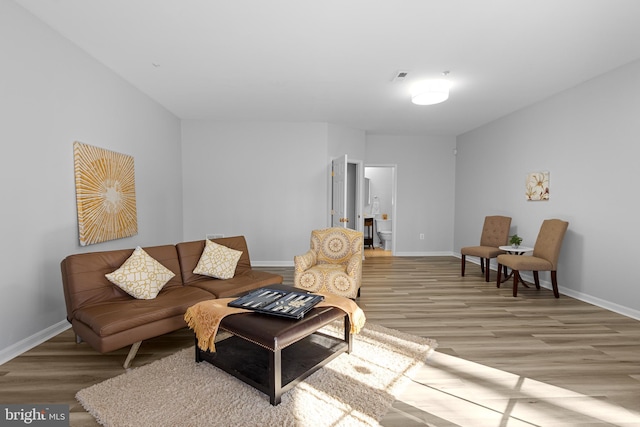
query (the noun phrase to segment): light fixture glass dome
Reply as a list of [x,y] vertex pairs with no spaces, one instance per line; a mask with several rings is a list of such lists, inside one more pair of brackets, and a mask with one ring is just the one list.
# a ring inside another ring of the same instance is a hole
[[432,80],[423,82],[415,87],[412,93],[412,102],[417,105],[431,105],[440,103],[448,99],[449,96],[450,82],[443,79],[439,79],[437,80]]

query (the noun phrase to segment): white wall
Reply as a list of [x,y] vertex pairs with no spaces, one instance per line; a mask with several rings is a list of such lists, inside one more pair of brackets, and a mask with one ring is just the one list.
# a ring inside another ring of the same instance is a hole
[[[558,279],[561,292],[640,319],[640,301],[637,284],[632,270],[637,255],[632,246],[640,231],[635,173],[640,155],[638,139],[640,132],[640,60],[599,77],[558,95],[459,137],[457,143],[455,232],[454,245],[458,254],[461,247],[478,243],[484,215],[502,214],[512,216],[512,229],[524,238],[523,245],[533,246],[542,221],[548,218],[561,218],[570,222],[559,261]],[[524,195],[524,181],[527,174],[535,171],[550,171],[550,200],[545,202],[526,202]],[[548,276],[540,276],[548,282]]]
[[245,235],[253,265],[293,265],[293,257],[309,249],[310,229],[327,227],[327,175],[330,162],[328,152],[328,131],[326,123],[224,123],[208,121],[184,120],[183,125],[183,170],[184,240],[202,240],[207,234],[220,233],[227,236]]
[[366,135],[363,130],[350,128],[333,124],[328,124],[328,154],[331,159],[347,154],[349,161],[363,161],[365,156],[366,142]]
[[[222,123],[186,120],[182,125],[178,119],[15,4],[0,1],[0,118],[2,202],[0,232],[6,244],[0,250],[0,267],[4,273],[0,306],[0,361],[67,326],[59,263],[68,254],[201,239],[208,233],[245,234],[255,265],[291,265],[294,255],[308,250],[310,229],[327,226],[329,159],[347,153],[349,158],[371,164],[397,165],[396,255],[448,255],[478,240],[483,216],[496,213],[513,216],[514,229],[532,245],[543,218],[560,217],[571,222],[559,264],[560,291],[639,318],[640,300],[628,270],[635,253],[627,248],[640,233],[636,212],[634,169],[639,153],[640,63],[634,63],[457,138],[458,155],[454,158],[455,137],[367,135],[362,131],[324,123]],[[134,156],[139,228],[138,236],[84,247],[78,245],[72,143],[76,140]],[[525,173],[540,170],[551,171],[551,200],[547,202],[524,202]]]
[[[180,240],[182,231],[180,149],[180,123],[178,119],[12,2],[0,2],[0,51],[3,57],[0,72],[0,138],[2,150],[0,177],[2,184],[2,208],[0,212],[0,233],[4,243],[0,248],[0,266],[3,276],[0,286],[0,363],[28,347],[68,326],[59,265],[64,256],[74,253],[168,243]],[[79,247],[75,198],[73,147],[74,140],[134,156],[139,234],[133,237],[84,247]]]
[[391,219],[393,208],[392,202],[393,188],[392,184],[393,180],[393,167],[365,167],[365,177],[370,179],[371,204],[365,206],[365,213],[370,214],[372,213],[374,199],[378,196],[379,206],[379,214],[387,214],[388,218]]
[[[366,165],[396,165],[397,181],[395,232],[396,256],[444,255],[449,255],[453,252],[452,244],[454,208],[455,160],[453,153],[455,146],[455,137],[435,136],[368,135],[366,145]],[[426,235],[424,240],[418,239],[421,233]]]

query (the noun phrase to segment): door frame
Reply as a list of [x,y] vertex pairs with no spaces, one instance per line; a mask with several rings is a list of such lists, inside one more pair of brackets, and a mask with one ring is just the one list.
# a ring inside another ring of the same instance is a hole
[[356,227],[354,229],[357,231],[364,232],[364,217],[363,213],[364,209],[364,162],[360,160],[349,160],[348,158],[347,164],[354,164],[356,167],[355,176],[356,174],[355,191],[355,217],[354,219]]
[[[356,165],[355,200],[355,230],[358,231],[363,232],[364,228],[363,220],[364,204],[364,161],[350,158],[347,155],[347,165],[352,164]],[[338,157],[334,157],[330,159],[328,167],[329,171],[328,176],[328,193],[327,197],[328,209],[327,223],[329,227],[331,227],[333,218],[332,210],[333,196],[333,183],[331,174],[332,170],[333,160]]]
[[330,227],[347,227],[347,223],[343,220],[348,219],[347,213],[348,205],[348,158],[347,154],[331,159],[330,188],[330,201],[329,205],[330,223]]

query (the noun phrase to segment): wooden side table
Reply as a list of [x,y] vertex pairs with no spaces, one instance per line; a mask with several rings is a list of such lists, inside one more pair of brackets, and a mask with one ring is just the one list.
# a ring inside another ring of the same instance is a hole
[[375,249],[374,244],[374,219],[372,218],[365,218],[364,221],[364,225],[366,233],[365,232],[364,241],[364,246],[369,246],[374,249]]

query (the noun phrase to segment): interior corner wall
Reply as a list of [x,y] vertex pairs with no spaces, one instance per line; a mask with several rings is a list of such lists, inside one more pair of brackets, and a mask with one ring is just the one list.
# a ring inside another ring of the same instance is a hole
[[[0,50],[3,64],[0,68],[0,138],[2,145],[0,176],[2,191],[0,265],[4,275],[0,285],[3,297],[0,301],[0,361],[47,338],[47,330],[68,327],[60,273],[60,261],[69,254],[176,242],[181,239],[182,225],[180,156],[180,120],[13,2],[2,1],[0,5]],[[73,143],[77,141],[134,156],[138,223],[138,235],[123,239],[83,247],[79,246],[75,193]]]
[[[631,250],[635,236],[640,236],[640,223],[637,218],[637,189],[634,176],[640,154],[640,119],[640,61],[636,61],[459,137],[457,143],[455,226],[454,245],[458,254],[461,247],[478,243],[484,217],[491,214],[512,216],[511,234],[516,233],[524,238],[523,245],[533,247],[542,221],[549,218],[560,218],[570,222],[562,248],[558,270],[559,292],[640,319],[640,302],[637,285],[629,268],[635,264],[636,252]],[[550,199],[546,201],[525,201],[525,178],[529,172],[550,171]],[[549,281],[548,273],[541,274],[541,279]]]
[[184,120],[182,124],[184,231],[184,240],[201,240],[208,234],[244,235],[247,240],[251,260],[253,265],[293,265],[293,257],[309,250],[310,230],[325,227],[327,215],[328,127],[327,123],[306,123],[220,122],[201,120]]
[[[443,136],[383,135],[371,134],[367,136],[365,165],[395,165],[397,177],[395,233],[395,255],[403,256],[451,255],[453,230],[455,174],[455,157],[453,153],[456,142],[455,137]],[[421,240],[419,234],[424,234],[425,238]]]
[[366,143],[366,135],[364,131],[359,129],[350,128],[333,124],[328,124],[328,154],[331,159],[347,154],[348,160],[363,161],[365,157]]

